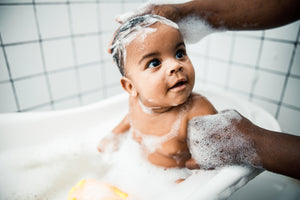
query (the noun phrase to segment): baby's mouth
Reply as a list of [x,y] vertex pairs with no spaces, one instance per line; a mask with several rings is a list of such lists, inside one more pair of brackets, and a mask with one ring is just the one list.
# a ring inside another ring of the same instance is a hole
[[177,80],[175,84],[173,86],[168,89],[174,91],[179,91],[186,88],[187,82],[187,80],[185,79],[181,79]]

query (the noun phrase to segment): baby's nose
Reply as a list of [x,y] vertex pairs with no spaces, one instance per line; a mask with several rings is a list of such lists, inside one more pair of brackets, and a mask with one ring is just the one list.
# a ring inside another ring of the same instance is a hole
[[178,71],[183,71],[183,66],[182,64],[177,62],[172,62],[174,63],[170,63],[168,71],[168,75],[170,75],[170,76],[174,74],[175,73],[180,72]]

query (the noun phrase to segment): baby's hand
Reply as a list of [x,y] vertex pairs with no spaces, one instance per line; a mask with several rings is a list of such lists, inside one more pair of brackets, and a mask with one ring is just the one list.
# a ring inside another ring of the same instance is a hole
[[118,150],[120,142],[120,138],[121,136],[119,134],[111,133],[110,134],[103,138],[99,143],[97,147],[97,148],[99,152],[114,152]]
[[261,167],[261,163],[250,137],[251,132],[250,128],[256,126],[237,112],[233,110],[227,110],[217,114],[194,118],[189,122],[188,131],[188,144],[193,160],[189,160],[185,165],[189,168],[198,168],[198,166],[203,169],[212,169],[218,167],[229,165],[241,165]]

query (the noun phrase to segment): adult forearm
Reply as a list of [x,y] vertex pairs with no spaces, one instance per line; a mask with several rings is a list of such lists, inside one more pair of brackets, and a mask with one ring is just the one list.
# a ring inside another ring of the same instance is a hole
[[195,0],[176,6],[180,13],[181,17],[192,15],[198,16],[205,20],[212,26],[216,28],[224,28],[232,30],[250,30],[265,29],[280,26],[291,22],[296,20],[300,18],[300,0]]
[[266,170],[285,175],[300,179],[300,137],[297,136],[270,131],[260,128],[254,140],[257,153],[261,160],[263,166]]

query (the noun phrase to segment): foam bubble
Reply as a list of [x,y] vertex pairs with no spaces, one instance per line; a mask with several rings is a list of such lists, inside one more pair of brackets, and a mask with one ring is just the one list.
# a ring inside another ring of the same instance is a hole
[[228,112],[220,113],[219,114],[193,118],[189,123],[188,128],[188,143],[190,151],[192,156],[203,169],[208,169],[222,166],[227,165],[243,165],[252,166],[256,163],[259,158],[254,148],[252,143],[246,138],[242,134],[234,125],[234,124],[239,122],[242,118],[238,113],[233,111]]
[[199,41],[209,34],[221,31],[221,29],[217,29],[213,28],[205,21],[199,17],[197,16],[187,16],[179,21],[178,23],[179,29],[182,35],[185,42],[186,43],[195,43]]

